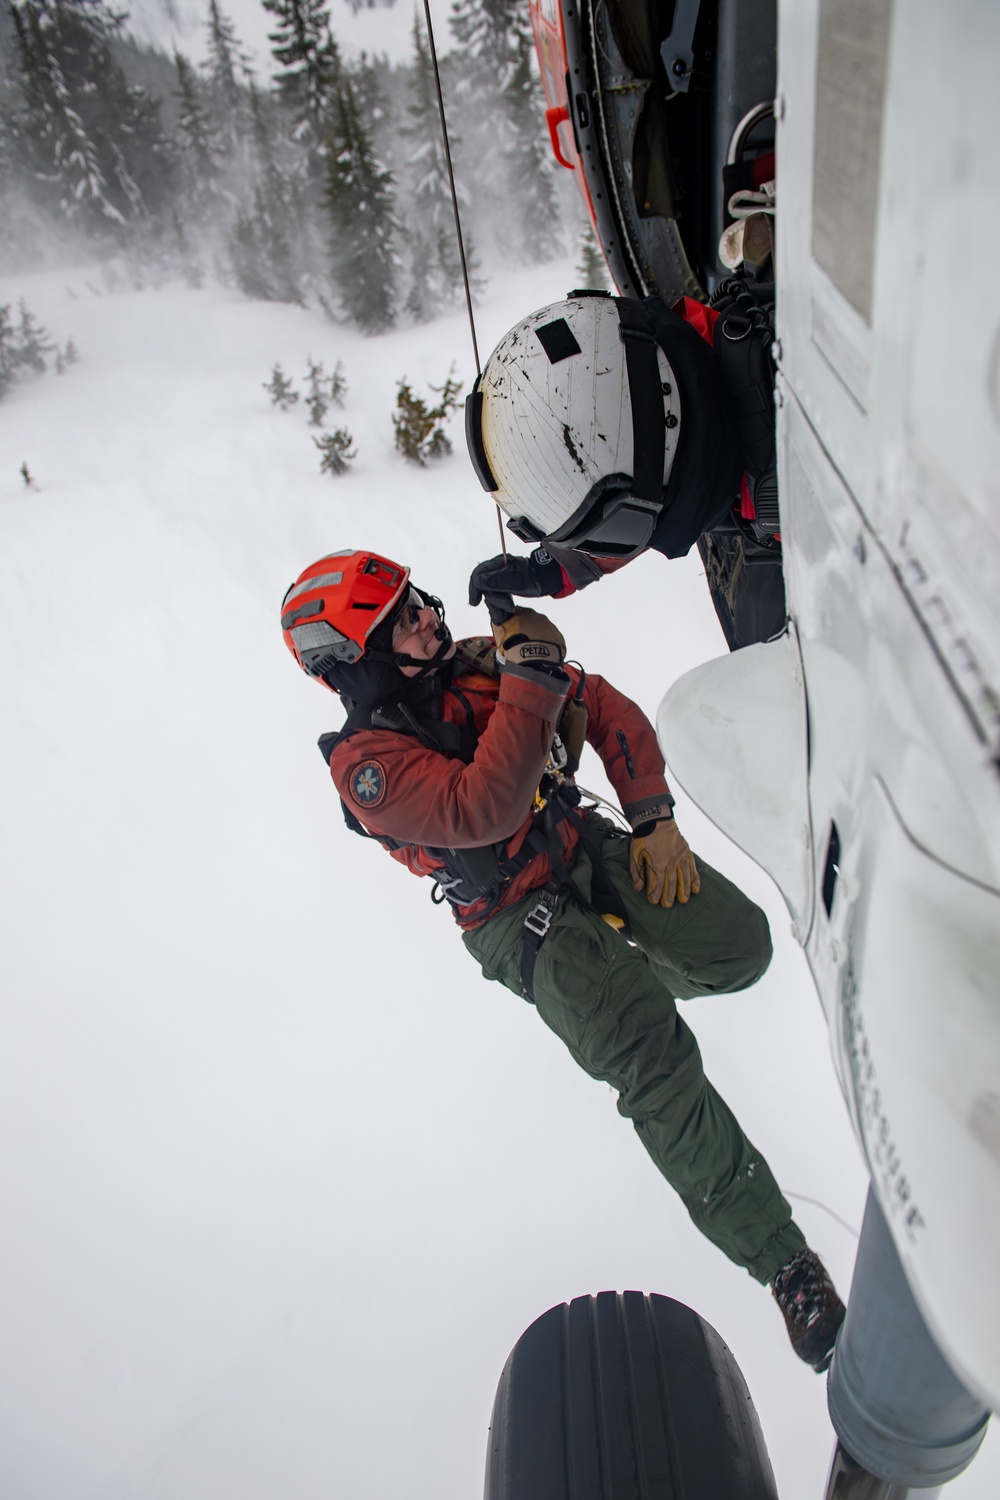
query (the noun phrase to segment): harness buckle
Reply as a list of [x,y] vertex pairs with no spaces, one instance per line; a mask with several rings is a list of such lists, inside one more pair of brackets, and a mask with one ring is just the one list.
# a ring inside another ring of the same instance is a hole
[[526,916],[523,923],[523,927],[540,939],[544,938],[549,930],[558,901],[558,894],[542,891],[536,903]]

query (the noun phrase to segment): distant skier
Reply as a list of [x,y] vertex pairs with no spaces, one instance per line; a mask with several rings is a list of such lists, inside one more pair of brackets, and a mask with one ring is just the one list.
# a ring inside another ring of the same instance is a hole
[[[590,1076],[610,1083],[654,1162],[681,1197],[695,1223],[725,1254],[775,1291],[796,1353],[818,1371],[827,1368],[845,1311],[819,1259],[807,1246],[766,1163],[705,1077],[696,1040],[677,1013],[675,999],[739,990],[757,981],[771,959],[766,916],[723,876],[695,858],[677,825],[654,730],[639,708],[604,680],[565,664],[564,637],[544,616],[525,609],[494,629],[494,639],[452,640],[440,600],[411,586],[409,569],[374,553],[349,550],[328,555],[305,569],[283,599],[281,621],[285,642],[302,669],[343,697],[349,715],[341,730],[320,740],[351,829],[377,838],[400,864],[435,881],[484,973],[530,1001]],[[584,806],[572,777],[585,738],[598,752],[631,826],[631,835]]]
[[637,300],[584,291],[534,313],[512,328],[492,353],[467,404],[467,444],[479,480],[508,517],[508,528],[524,541],[541,544],[528,556],[495,557],[477,566],[470,580],[470,603],[491,592],[561,597],[599,579],[648,548],[676,559],[698,544],[721,626],[731,649],[770,639],[785,629],[786,615],[778,519],[768,290],[734,280],[722,285],[718,305],[708,307],[685,298],[671,311],[658,296]]

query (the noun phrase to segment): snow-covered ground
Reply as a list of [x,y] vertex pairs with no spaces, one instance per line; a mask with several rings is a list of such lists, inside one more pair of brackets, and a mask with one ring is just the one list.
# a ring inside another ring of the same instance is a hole
[[[221,289],[106,294],[93,271],[0,282],[0,304],[21,296],[61,342],[74,338],[80,363],[17,388],[0,405],[0,555],[3,991],[0,1013],[0,1495],[11,1500],[330,1500],[467,1500],[481,1493],[490,1403],[507,1353],[524,1328],[551,1304],[609,1287],[677,1296],[711,1320],[734,1350],[756,1401],[783,1500],[819,1500],[832,1448],[823,1383],[793,1357],[771,1297],[698,1236],[603,1089],[581,1074],[527,1004],[482,979],[429,890],[346,830],[314,740],[341,720],[337,702],[295,670],[277,628],[281,594],[307,561],[345,545],[380,548],[445,598],[456,633],[482,632],[486,618],[464,603],[469,566],[498,550],[495,515],[469,470],[457,419],[455,457],[422,471],[395,456],[390,418],[398,379],[441,384],[453,358],[468,383],[472,361],[463,317],[368,340],[296,308],[248,303]],[[737,879],[769,911],[777,949],[771,971],[751,992],[687,1005],[712,1077],[793,1196],[798,1219],[846,1293],[863,1199],[866,1180],[830,1064],[820,1009],[775,888],[679,796],[678,815],[696,850]],[[572,652],[652,710],[674,677],[724,648],[696,562],[646,558],[558,609]],[[360,456],[347,477],[321,477],[304,406],[278,413],[261,388],[276,359],[300,382],[308,356],[344,366],[350,388],[344,413]],[[483,354],[518,316],[561,295],[577,280],[570,261],[494,279],[478,316]],[[1000,1446],[993,1436],[949,1497],[994,1500],[1000,1489]]]

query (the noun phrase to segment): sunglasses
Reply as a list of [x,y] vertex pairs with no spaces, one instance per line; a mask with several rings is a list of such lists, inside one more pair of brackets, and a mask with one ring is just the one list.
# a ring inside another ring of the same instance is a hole
[[411,586],[403,603],[399,608],[393,622],[391,642],[393,651],[398,651],[405,642],[419,627],[421,614],[429,607],[421,594]]

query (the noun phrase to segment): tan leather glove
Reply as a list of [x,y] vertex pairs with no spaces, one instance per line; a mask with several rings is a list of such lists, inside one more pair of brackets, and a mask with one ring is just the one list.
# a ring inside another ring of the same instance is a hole
[[695,858],[673,818],[656,822],[650,832],[632,838],[630,864],[634,890],[638,891],[644,888],[649,902],[667,908],[673,906],[675,898],[680,904],[686,904],[690,897],[700,891],[701,885]]
[[497,659],[500,664],[544,666],[559,668],[566,656],[566,641],[558,629],[545,615],[523,608],[501,624],[494,624],[492,628],[497,647]]

